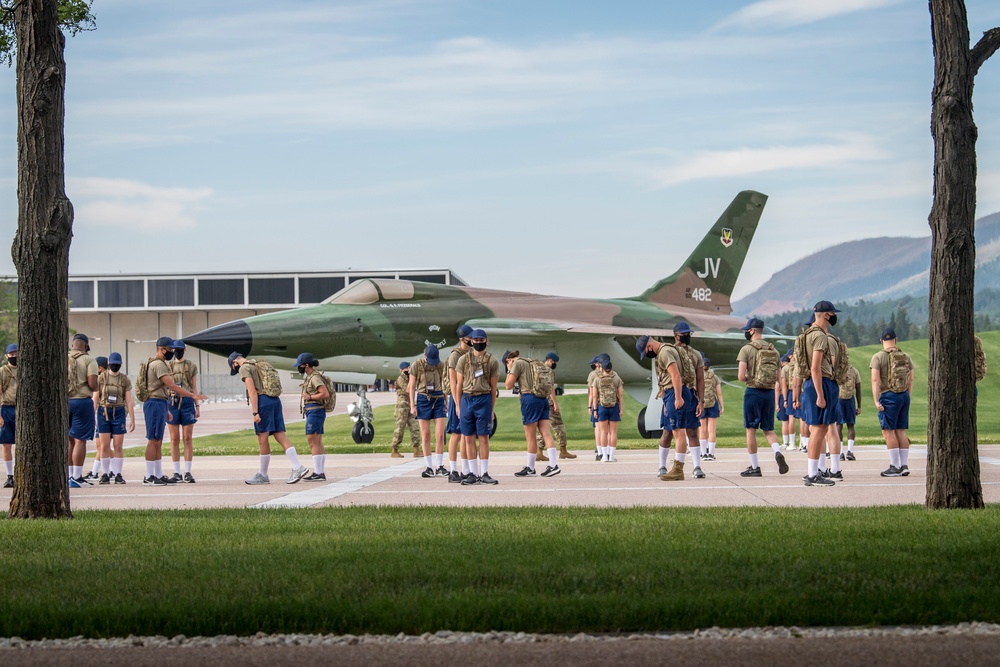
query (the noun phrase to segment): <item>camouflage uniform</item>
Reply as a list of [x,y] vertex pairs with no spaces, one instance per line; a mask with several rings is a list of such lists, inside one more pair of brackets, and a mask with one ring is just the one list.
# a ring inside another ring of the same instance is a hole
[[[554,438],[558,443],[561,449],[565,451],[567,446],[567,436],[563,420],[561,416],[561,412],[558,412],[553,409],[553,402],[550,396],[549,400],[550,410],[550,426]],[[536,431],[536,437],[540,448],[544,446],[544,442],[541,433],[540,429]],[[541,449],[538,454],[542,454]]]
[[411,414],[411,410],[408,391],[409,375],[401,372],[395,383],[397,399],[394,415],[395,427],[392,440],[393,455],[398,454],[398,448],[402,441],[405,429],[409,428],[411,443],[415,456],[422,456],[422,451],[420,447],[419,431],[415,417]]

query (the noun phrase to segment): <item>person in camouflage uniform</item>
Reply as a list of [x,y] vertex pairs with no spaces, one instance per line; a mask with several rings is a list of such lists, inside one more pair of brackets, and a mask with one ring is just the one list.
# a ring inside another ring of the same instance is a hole
[[[550,397],[549,401],[550,405],[550,426],[555,440],[559,443],[560,448],[559,459],[575,459],[576,455],[568,452],[566,430],[562,417],[557,405]],[[543,448],[544,442],[542,437],[540,431],[536,431],[536,439],[539,446],[538,455],[538,460],[543,461],[548,461],[547,457],[544,457]],[[558,355],[554,352],[550,352],[546,354],[546,364],[554,370],[559,360]]]
[[403,455],[399,453],[399,447],[402,441],[405,429],[409,428],[414,457],[422,456],[418,429],[415,416],[411,414],[408,390],[410,362],[401,362],[400,367],[400,376],[395,380],[396,402],[394,415],[395,427],[392,440],[392,458],[402,458]]

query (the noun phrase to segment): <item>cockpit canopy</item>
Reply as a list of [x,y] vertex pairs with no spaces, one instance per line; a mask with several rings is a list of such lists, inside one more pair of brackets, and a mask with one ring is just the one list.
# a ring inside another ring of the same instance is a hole
[[364,279],[349,285],[328,298],[321,303],[326,304],[367,305],[382,301],[393,301],[408,300],[414,298],[414,287],[411,281],[390,279]]

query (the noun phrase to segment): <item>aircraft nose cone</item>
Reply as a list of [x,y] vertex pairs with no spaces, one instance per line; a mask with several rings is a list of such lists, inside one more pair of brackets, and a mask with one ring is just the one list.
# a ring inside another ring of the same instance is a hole
[[244,320],[238,320],[213,327],[183,338],[186,344],[227,358],[234,351],[245,357],[249,355],[252,347],[252,332]]

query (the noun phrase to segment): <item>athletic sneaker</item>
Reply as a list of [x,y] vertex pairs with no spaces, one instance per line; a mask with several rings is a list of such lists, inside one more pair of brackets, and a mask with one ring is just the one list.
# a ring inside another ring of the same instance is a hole
[[901,470],[894,465],[890,465],[889,468],[881,472],[879,476],[886,477],[898,477],[902,476]]
[[830,486],[835,485],[835,482],[831,480],[820,475],[817,475],[813,477],[807,477],[804,482],[805,486]]
[[93,480],[100,479],[98,475],[92,471],[87,473],[88,474],[83,477],[84,480]]
[[304,478],[304,481],[311,482],[326,481],[325,473],[314,473]]
[[715,455],[713,454],[715,453],[713,453],[706,454],[703,458],[706,461],[715,461],[717,460]]
[[110,484],[110,478],[109,474],[105,473],[101,475],[99,482],[100,485],[106,485]]
[[147,478],[143,478],[143,485],[148,486],[162,486],[167,485],[163,478],[158,478],[152,475]]
[[514,476],[519,477],[536,476],[536,470],[526,466],[518,472],[514,473]]
[[666,467],[660,467],[657,474],[657,477],[659,477],[667,474],[668,471]]
[[443,465],[441,466],[440,466],[436,469],[435,474],[439,476],[446,476],[446,478],[449,474],[449,472]]
[[841,481],[844,479],[842,475],[842,471],[838,471],[836,472],[831,472],[827,477],[828,479],[841,480]]
[[184,479],[180,473],[174,473],[172,477],[169,479],[171,479],[173,483],[179,483],[184,481]]
[[602,455],[600,452],[596,452],[595,455],[595,460],[597,461],[601,461],[602,459]]
[[177,480],[172,477],[166,477],[165,475],[160,478],[164,483],[169,485],[176,484]]
[[615,454],[612,454],[608,456],[607,461],[610,462],[617,462],[617,458]]
[[808,449],[807,446],[804,445],[799,448],[800,453],[808,453]]
[[844,453],[841,453],[840,456],[840,461],[845,461],[846,459],[846,457]]
[[462,475],[456,471],[451,472],[448,479],[448,483],[462,483]]
[[3,485],[3,488],[13,488],[14,484],[12,475],[8,475]]
[[899,468],[900,476],[907,476],[911,473],[907,465],[901,465]]
[[777,461],[779,474],[785,474],[788,472],[789,468],[783,455],[781,452],[775,452],[775,460]]
[[93,484],[92,482],[84,477],[78,477],[77,479],[76,477],[76,482],[81,485],[81,487],[84,485],[92,486]]
[[435,476],[435,473],[433,469],[429,467],[427,467],[421,474],[422,479],[423,478],[431,478]]
[[705,478],[706,476],[701,467],[700,466],[696,466],[693,470],[693,476],[696,478]]
[[748,468],[740,473],[740,477],[762,477],[761,469],[758,467],[748,466]]
[[555,476],[561,473],[561,470],[558,465],[553,466],[548,466],[545,471],[541,472],[541,476],[546,477],[550,477]]
[[123,477],[120,473],[119,473],[115,475],[114,479],[114,483],[117,485],[121,484],[122,485],[126,484],[126,482]]
[[611,458],[607,455],[601,455],[601,457],[597,460],[600,462],[609,462]]
[[856,457],[852,451],[848,451],[846,455],[846,460],[851,461],[856,461]]
[[483,484],[492,485],[497,485],[499,482],[491,477],[490,477],[488,473],[484,473],[479,479],[479,483]]
[[258,472],[251,478],[244,481],[248,485],[262,485],[270,483],[269,477],[262,473]]
[[475,475],[471,473],[467,473],[469,474],[462,480],[461,485],[476,485],[480,484],[480,479]]
[[81,485],[74,479],[73,478],[69,478],[69,488],[81,488]]
[[183,482],[186,483],[196,483],[195,479],[190,472],[185,473],[185,474],[183,478]]
[[294,484],[305,477],[309,474],[309,469],[304,466],[300,466],[292,470],[287,480],[286,479],[286,484]]

